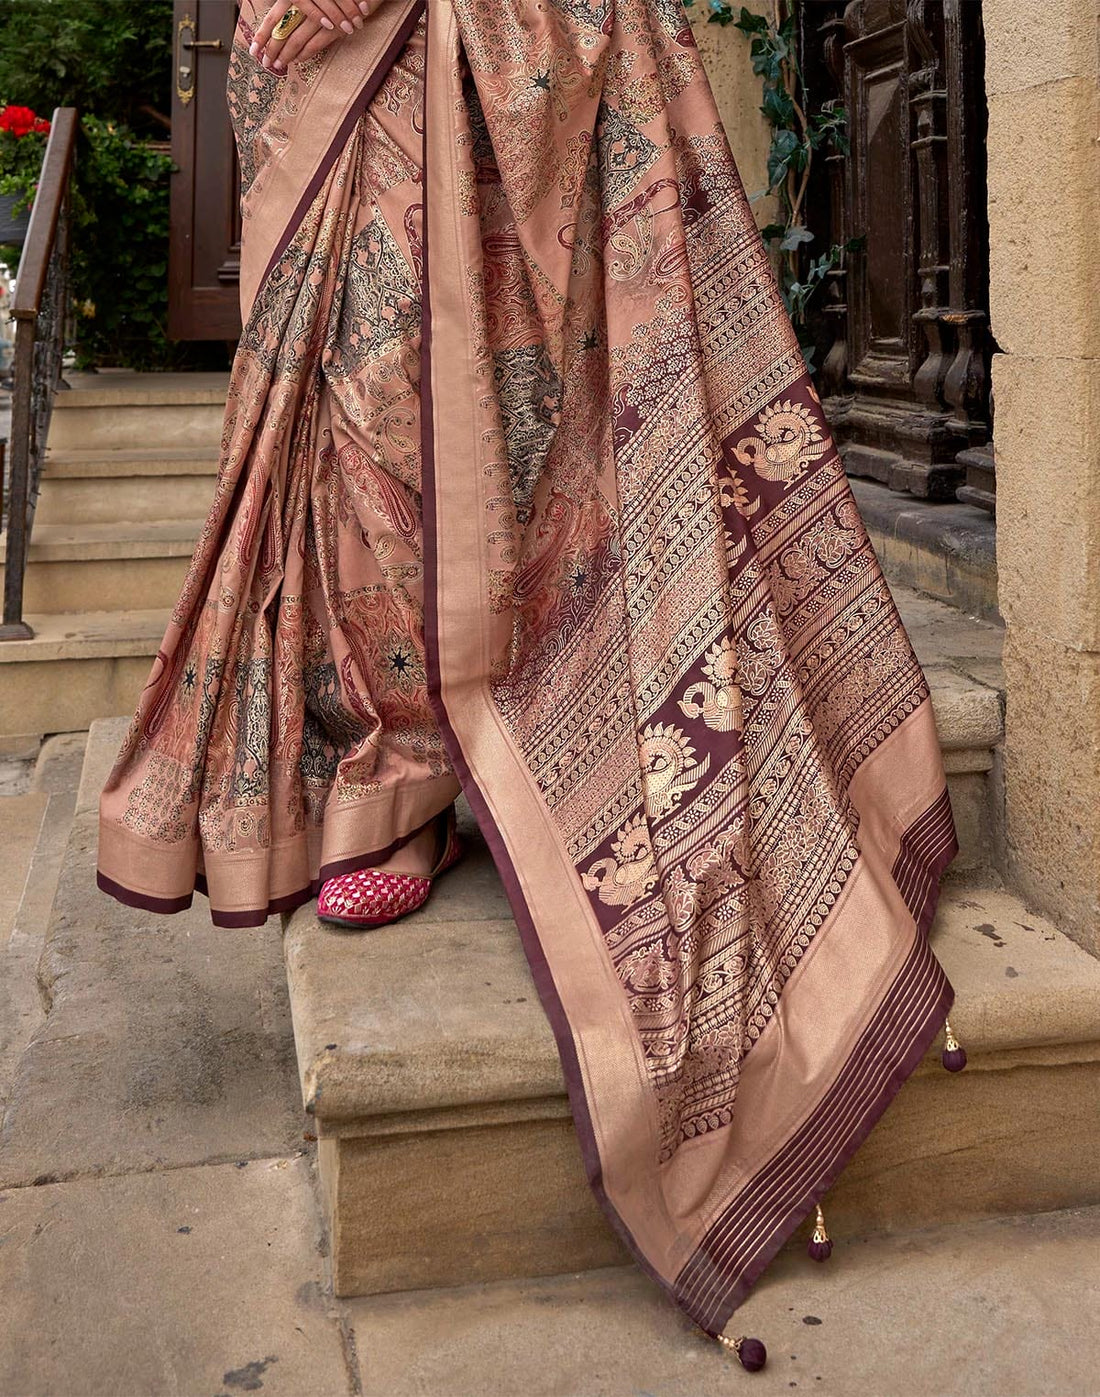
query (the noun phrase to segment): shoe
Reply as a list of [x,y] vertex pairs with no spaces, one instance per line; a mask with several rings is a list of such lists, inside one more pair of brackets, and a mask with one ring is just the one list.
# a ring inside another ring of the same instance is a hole
[[382,926],[398,920],[423,906],[429,896],[434,880],[456,863],[463,852],[456,830],[455,810],[453,804],[436,819],[441,852],[435,865],[427,875],[421,876],[369,867],[332,878],[323,884],[318,897],[318,917],[324,924],[354,929]]

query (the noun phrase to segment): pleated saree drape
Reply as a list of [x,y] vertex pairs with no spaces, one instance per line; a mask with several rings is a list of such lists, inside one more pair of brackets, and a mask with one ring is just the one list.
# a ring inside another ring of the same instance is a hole
[[927,688],[862,526],[737,175],[680,0],[426,0],[386,0],[362,30],[278,80],[246,53],[256,16],[246,0],[232,56],[229,93],[242,163],[244,335],[234,364],[216,499],[152,677],[102,801],[100,886],[158,911],[183,907],[201,886],[219,923],[246,926],[307,899],[333,873],[374,861],[464,791],[494,853],[557,1042],[591,1185],[632,1251],[702,1329],[718,1335],[760,1271],[856,1149],[942,1025],[952,993],[925,937],[955,837]]

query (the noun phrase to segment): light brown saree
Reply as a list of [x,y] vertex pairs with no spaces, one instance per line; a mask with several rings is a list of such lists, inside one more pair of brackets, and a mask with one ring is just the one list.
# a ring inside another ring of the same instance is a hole
[[494,853],[557,1041],[591,1185],[634,1254],[705,1331],[718,1335],[753,1281],[856,1149],[941,1027],[952,993],[925,937],[955,837],[928,692],[863,528],[738,178],[679,0],[427,0],[385,0],[363,30],[277,80],[246,54],[255,15],[245,0],[228,88],[243,167],[243,335],[234,366],[216,499],[152,677],[102,801],[100,886],[131,903],[170,912],[203,887],[219,924],[247,926],[308,899],[325,876],[376,861],[464,790]]

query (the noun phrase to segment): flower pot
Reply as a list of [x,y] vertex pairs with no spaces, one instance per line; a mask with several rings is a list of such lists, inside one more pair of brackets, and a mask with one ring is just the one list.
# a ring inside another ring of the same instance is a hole
[[23,196],[16,194],[0,194],[0,244],[23,244],[29,223],[30,210],[26,209],[20,213],[13,215],[13,208]]

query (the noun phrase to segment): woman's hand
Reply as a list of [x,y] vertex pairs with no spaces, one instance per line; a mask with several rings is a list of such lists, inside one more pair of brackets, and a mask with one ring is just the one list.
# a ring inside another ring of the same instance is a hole
[[[261,58],[264,68],[282,73],[290,62],[311,57],[328,46],[343,34],[350,34],[363,25],[365,16],[370,14],[374,7],[370,0],[275,0],[255,34],[249,50],[253,57]],[[272,31],[292,4],[306,16],[287,38],[281,41],[272,37]]]

